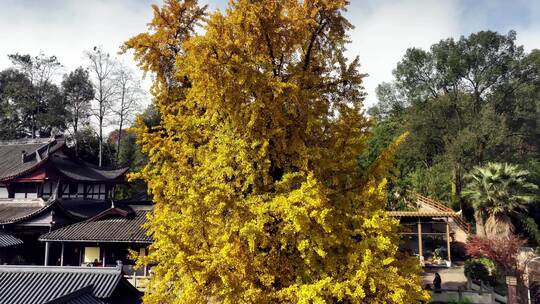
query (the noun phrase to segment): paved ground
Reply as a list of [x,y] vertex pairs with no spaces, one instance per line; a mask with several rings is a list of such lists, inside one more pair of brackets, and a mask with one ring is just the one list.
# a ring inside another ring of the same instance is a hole
[[434,272],[438,272],[441,277],[443,289],[456,289],[460,286],[465,286],[467,281],[464,272],[464,266],[454,266],[450,268],[427,268],[423,274],[423,286],[429,284],[433,287]]

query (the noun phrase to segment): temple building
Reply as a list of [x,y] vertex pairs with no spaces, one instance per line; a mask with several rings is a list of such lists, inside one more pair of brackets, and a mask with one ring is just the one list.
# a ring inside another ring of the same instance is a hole
[[127,168],[100,168],[82,161],[76,157],[74,150],[69,147],[63,137],[42,139],[25,139],[9,141],[0,141],[0,264],[24,264],[31,265],[56,264],[62,248],[38,241],[39,236],[74,223],[85,221],[111,208],[111,198],[116,185],[124,182]]
[[452,252],[459,248],[464,246],[470,234],[470,225],[462,219],[460,215],[444,204],[428,197],[413,192],[414,201],[409,204],[414,206],[411,210],[401,211],[387,211],[390,216],[399,219],[400,223],[400,233],[402,241],[400,245],[401,250],[405,251],[412,255],[419,257],[422,266],[433,267],[450,267],[453,261]]
[[[134,275],[133,263],[129,256],[130,250],[144,256],[148,253],[147,248],[154,240],[146,234],[146,230],[143,226],[152,207],[151,202],[147,201],[121,201],[115,202],[115,206],[108,209],[87,220],[69,225],[52,231],[41,236],[39,240],[56,247],[60,246],[61,251],[57,266],[96,266],[115,267],[118,261],[122,262],[124,274]],[[138,269],[136,275],[148,276],[148,268]]]

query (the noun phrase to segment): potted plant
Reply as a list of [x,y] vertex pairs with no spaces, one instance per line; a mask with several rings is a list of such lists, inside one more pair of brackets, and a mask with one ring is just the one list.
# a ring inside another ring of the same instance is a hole
[[433,258],[435,263],[440,264],[442,264],[441,263],[443,259],[443,250],[442,248],[438,248],[434,250]]

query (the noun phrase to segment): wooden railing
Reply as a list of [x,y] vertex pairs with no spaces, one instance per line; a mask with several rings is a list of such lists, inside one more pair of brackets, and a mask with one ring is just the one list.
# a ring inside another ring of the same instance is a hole
[[[419,202],[423,203],[432,207],[440,211],[449,212],[454,212],[454,210],[442,203],[431,198],[427,197],[424,196],[414,192],[412,194],[416,196],[416,200]],[[470,223],[466,222],[462,217],[457,214],[456,214],[452,216],[452,217],[454,221],[459,227],[465,231],[465,232],[470,233],[471,227]]]

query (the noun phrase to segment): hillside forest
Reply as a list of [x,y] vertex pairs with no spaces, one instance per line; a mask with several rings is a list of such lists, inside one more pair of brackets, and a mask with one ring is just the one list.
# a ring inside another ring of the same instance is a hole
[[[376,90],[378,102],[367,111],[376,121],[368,149],[360,158],[363,165],[368,166],[375,156],[397,136],[405,132],[410,132],[407,141],[397,149],[396,165],[388,190],[389,209],[410,209],[410,193],[417,192],[441,200],[457,211],[472,223],[482,221],[475,212],[475,196],[480,192],[491,199],[487,210],[496,210],[498,216],[510,222],[517,233],[527,236],[534,244],[540,241],[537,225],[540,221],[540,207],[537,194],[540,176],[540,50],[525,51],[525,47],[516,43],[516,32],[512,31],[506,34],[489,31],[482,31],[458,39],[448,38],[435,43],[427,50],[416,48],[408,49],[393,70],[393,80],[379,85]],[[520,203],[512,201],[512,196],[522,195]]]
[[[392,81],[381,83],[376,90],[377,103],[366,110],[372,119],[371,134],[367,149],[359,156],[361,170],[368,168],[379,154],[402,134],[408,132],[407,140],[397,149],[395,165],[388,186],[388,209],[397,210],[411,208],[411,193],[416,192],[441,200],[457,211],[472,223],[476,221],[472,199],[467,192],[475,171],[491,163],[509,165],[533,186],[540,183],[540,50],[528,51],[516,42],[517,33],[513,31],[505,34],[489,31],[481,31],[458,39],[450,38],[434,43],[429,49],[409,48],[395,67]],[[136,134],[130,130],[138,114],[145,125],[154,126],[159,123],[159,114],[152,102],[145,108],[148,97],[135,73],[118,59],[100,48],[96,47],[84,53],[84,65],[67,73],[62,64],[54,55],[9,54],[12,65],[0,71],[0,140],[44,137],[62,133],[73,139],[79,156],[86,161],[103,166],[128,165],[135,171],[143,167],[147,160],[136,143]],[[516,231],[526,236],[535,245],[540,244],[540,207],[538,203],[537,186],[529,190],[532,195],[524,210],[511,210],[508,215]],[[144,190],[144,186],[139,184],[129,192]]]

